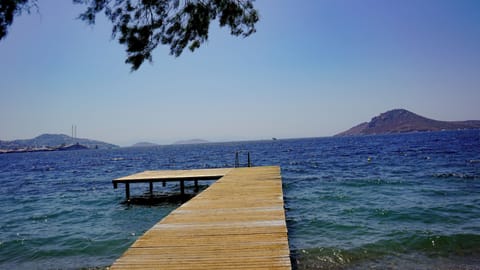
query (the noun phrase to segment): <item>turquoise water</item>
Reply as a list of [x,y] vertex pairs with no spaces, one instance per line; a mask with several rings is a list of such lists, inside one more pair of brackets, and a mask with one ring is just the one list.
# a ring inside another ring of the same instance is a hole
[[[246,163],[246,151],[250,151],[254,165],[281,165],[289,237],[294,267],[300,269],[480,269],[480,130],[341,138],[326,138],[168,146],[148,148],[12,154],[0,156],[0,269],[62,269],[101,268],[109,265],[125,251],[138,237],[171,211],[180,205],[181,201],[171,200],[152,205],[123,205],[124,195],[123,186],[114,191],[111,179],[149,169],[176,169],[226,167],[233,166],[236,151],[241,149],[240,162]],[[170,182],[167,186],[155,185],[156,196],[178,193],[179,186]],[[132,196],[140,196],[148,192],[148,184],[132,186]]]

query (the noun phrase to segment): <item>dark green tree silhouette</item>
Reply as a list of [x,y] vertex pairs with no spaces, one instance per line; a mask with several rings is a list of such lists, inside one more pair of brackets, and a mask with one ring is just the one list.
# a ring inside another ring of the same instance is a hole
[[30,12],[30,7],[35,6],[36,8],[36,0],[0,0],[0,40],[6,36],[8,32],[8,28],[13,22],[14,17],[19,15],[23,12]]
[[[127,58],[125,62],[131,65],[132,70],[137,70],[145,60],[152,61],[152,52],[160,44],[170,46],[170,53],[176,57],[180,56],[186,47],[192,51],[199,48],[201,44],[208,40],[210,22],[218,19],[220,27],[229,26],[231,35],[247,37],[255,32],[255,25],[259,18],[257,10],[253,6],[253,0],[109,0],[72,0],[77,4],[81,4],[87,7],[85,11],[79,15],[80,19],[94,25],[97,14],[102,13],[112,22],[112,37],[118,39],[119,43],[126,46]],[[6,36],[8,27],[12,24],[14,17],[29,9],[35,4],[36,0],[0,0],[0,40]]]

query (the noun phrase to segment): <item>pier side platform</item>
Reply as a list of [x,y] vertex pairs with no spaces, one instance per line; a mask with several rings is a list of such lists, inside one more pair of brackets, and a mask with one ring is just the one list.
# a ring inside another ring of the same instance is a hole
[[207,169],[185,170],[162,170],[146,171],[112,180],[113,185],[115,190],[120,182],[125,185],[126,199],[128,202],[130,198],[130,183],[149,183],[149,190],[151,195],[153,195],[153,183],[156,182],[173,182],[180,182],[180,188],[182,196],[185,192],[185,181],[194,181],[195,185],[195,191],[198,192],[198,181],[203,180],[218,180],[231,170],[230,168],[219,168],[215,169]]
[[110,269],[291,269],[290,255],[285,217],[281,176],[279,166],[257,167],[226,169],[222,177],[201,193],[175,210],[155,225],[142,236],[114,263]]

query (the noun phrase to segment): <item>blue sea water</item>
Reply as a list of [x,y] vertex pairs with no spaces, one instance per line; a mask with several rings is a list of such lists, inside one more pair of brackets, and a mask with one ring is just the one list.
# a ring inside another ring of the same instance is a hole
[[[168,213],[180,205],[181,201],[169,200],[153,205],[123,205],[124,195],[123,185],[115,191],[110,180],[144,170],[230,167],[234,165],[236,151],[241,150],[240,161],[246,165],[246,152],[250,151],[253,165],[281,165],[289,239],[294,267],[298,269],[480,269],[480,130],[468,131],[440,132],[377,136],[303,139],[166,146],[147,148],[6,154],[0,156],[0,269],[74,269],[103,268],[113,263],[136,239]],[[156,195],[177,193],[179,186],[170,182],[166,187],[155,185]],[[148,191],[148,183],[131,186],[132,196],[140,196]],[[187,191],[193,193],[193,186]]]

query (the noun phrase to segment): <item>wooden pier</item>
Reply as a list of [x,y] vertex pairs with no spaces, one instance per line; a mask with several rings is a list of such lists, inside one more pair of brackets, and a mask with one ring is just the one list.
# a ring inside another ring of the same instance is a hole
[[[155,225],[142,236],[112,265],[111,269],[291,269],[291,265],[283,200],[282,184],[279,167],[252,167],[248,168],[220,169],[211,173],[216,175],[223,174],[221,178],[201,193],[175,210]],[[184,176],[188,175],[190,179],[195,179],[194,171],[180,171]],[[205,176],[209,174],[208,170],[195,170]],[[135,182],[134,177],[130,177],[130,183]],[[157,176],[162,174],[157,171]]]

